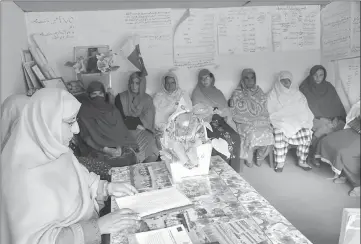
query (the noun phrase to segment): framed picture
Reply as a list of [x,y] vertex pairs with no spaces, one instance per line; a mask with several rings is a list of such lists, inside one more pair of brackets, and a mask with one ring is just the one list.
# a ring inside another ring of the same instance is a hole
[[68,91],[68,90],[62,78],[60,77],[57,78],[46,80],[41,81],[44,87],[47,88],[58,88],[63,89]]
[[36,65],[36,64],[31,67],[31,68],[38,79],[40,81],[46,80],[45,76],[43,74],[39,68],[38,65]]
[[31,67],[35,65],[35,62],[33,61],[29,61],[31,62],[27,62],[23,63],[23,66],[30,80],[33,87],[36,88],[40,89],[42,86],[42,85],[36,77],[34,72]]
[[98,70],[97,65],[97,59],[96,55],[101,53],[108,52],[110,49],[108,45],[101,45],[97,46],[80,46],[74,47],[74,61],[76,61],[80,58],[83,58],[86,72],[86,74],[99,73],[100,73],[100,70]]
[[70,81],[65,83],[68,91],[73,95],[75,96],[77,95],[84,94],[86,91],[84,85],[81,80],[73,80],[75,81]]

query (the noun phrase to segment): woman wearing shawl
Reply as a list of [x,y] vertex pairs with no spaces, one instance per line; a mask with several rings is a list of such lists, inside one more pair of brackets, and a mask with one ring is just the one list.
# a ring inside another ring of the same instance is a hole
[[319,140],[324,136],[334,131],[344,129],[346,113],[342,103],[333,85],[326,81],[327,73],[326,69],[321,65],[316,65],[311,69],[308,77],[300,85],[299,89],[306,97],[309,107],[314,115],[313,128],[314,132],[310,150],[310,154],[314,154],[315,149]]
[[118,167],[127,166],[136,163],[136,160],[131,153],[123,153],[130,147],[137,147],[136,142],[128,130],[124,123],[121,115],[117,108],[112,104],[108,103],[105,98],[106,93],[104,85],[100,81],[95,81],[90,83],[87,89],[89,99],[83,102],[78,115],[78,120],[80,128],[80,132],[79,137],[77,137],[81,155],[78,160],[85,165],[89,170],[98,174],[103,177],[108,176],[109,178],[108,172],[111,167]]
[[274,130],[274,139],[275,137],[274,152],[276,165],[275,172],[282,172],[288,150],[288,145],[293,145],[297,146],[298,165],[305,170],[310,170],[312,169],[306,162],[312,137],[313,115],[308,106],[307,101],[303,94],[298,89],[297,85],[293,81],[293,77],[291,73],[287,71],[282,71],[279,76],[279,80],[275,84],[268,97],[267,107]]
[[244,69],[241,75],[241,80],[238,86],[231,96],[230,103],[232,109],[233,119],[237,126],[237,130],[241,137],[241,158],[246,159],[246,164],[249,168],[253,166],[253,155],[254,149],[256,149],[257,155],[256,165],[260,166],[262,160],[268,155],[269,147],[267,146],[274,144],[273,132],[270,121],[269,115],[266,104],[267,102],[267,96],[257,84],[256,86],[256,72],[252,69]]
[[16,124],[17,119],[19,118],[24,107],[27,103],[29,99],[29,97],[23,94],[16,94],[10,96],[6,98],[1,107],[1,150],[3,149],[7,141],[10,136],[13,129]]
[[[332,169],[338,177],[333,181],[339,184],[349,182],[353,188],[349,193],[350,196],[356,197],[360,197],[360,130],[359,132],[360,125],[360,100],[357,103],[353,105],[347,116],[345,129],[334,132],[322,138],[318,144],[316,149],[315,158],[327,163],[331,165]],[[315,161],[315,164],[319,165],[319,161]]]
[[179,87],[179,83],[176,75],[172,72],[167,72],[162,78],[161,83],[162,81],[161,87],[162,91],[157,93],[154,97],[154,104],[156,112],[155,115],[155,129],[161,132],[164,130],[170,116],[175,112],[178,107],[180,100],[183,98],[189,112],[192,108],[192,103],[190,98],[188,94]]
[[98,201],[102,201],[110,195],[118,196],[133,195],[137,191],[131,186],[126,184],[114,183],[99,180],[99,176],[89,172],[77,160],[68,146],[73,134],[79,132],[76,117],[81,104],[69,93],[60,89],[43,88],[35,93],[30,99],[22,114],[1,155],[1,168],[0,172],[2,181],[1,193],[2,201],[0,217],[1,223],[0,244],[67,244],[72,243],[99,244],[101,240],[101,234],[115,233],[138,225],[136,214],[127,208],[98,218],[99,207]]
[[155,110],[152,97],[146,93],[146,79],[143,77],[141,72],[135,72],[130,77],[128,83],[128,90],[117,95],[115,99],[115,105],[119,110],[130,133],[136,139],[140,152],[137,158],[142,162],[153,162],[157,160],[159,155],[159,150],[156,143],[154,123],[155,117]]
[[198,77],[198,83],[192,94],[191,101],[192,99],[193,106],[199,104],[210,107],[211,111],[213,111],[213,115],[210,120],[211,120],[211,126],[213,131],[207,130],[207,134],[209,138],[220,138],[225,140],[228,144],[228,149],[230,153],[230,163],[233,168],[237,171],[239,171],[241,166],[240,163],[240,140],[239,136],[235,130],[231,127],[232,125],[235,127],[231,119],[231,114],[225,97],[221,91],[215,87],[215,77],[208,69],[204,69],[199,72]]

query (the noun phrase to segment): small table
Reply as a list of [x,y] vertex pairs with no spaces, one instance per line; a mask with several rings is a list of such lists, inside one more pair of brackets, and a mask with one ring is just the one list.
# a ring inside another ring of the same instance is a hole
[[[245,243],[250,244],[282,244],[286,243],[305,244],[313,244],[299,231],[266,200],[246,181],[237,173],[218,155],[211,159],[210,175],[186,178],[180,183],[174,185],[190,198],[194,204],[193,208],[164,214],[145,220],[151,230],[182,224],[189,230],[189,234],[194,244],[204,244],[219,238],[218,229],[225,233],[229,233],[237,229],[237,233],[230,242],[231,234],[226,234],[222,237],[228,239],[228,243],[241,244]],[[149,189],[142,189],[146,191],[172,186],[171,177],[163,161],[149,164],[140,164],[133,166],[117,168],[112,168],[112,182],[126,182],[135,185],[138,189],[142,185]],[[111,235],[111,244],[127,244],[127,238],[121,234]],[[112,212],[118,208],[114,198],[112,198],[111,206]],[[140,180],[134,176],[136,173],[147,177]],[[151,180],[145,175],[153,175]],[[237,242],[237,238],[245,240]]]

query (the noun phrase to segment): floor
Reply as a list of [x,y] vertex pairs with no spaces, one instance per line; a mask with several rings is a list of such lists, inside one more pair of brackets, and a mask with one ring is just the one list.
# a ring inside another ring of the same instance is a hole
[[341,222],[343,208],[360,208],[360,198],[353,198],[348,196],[348,192],[352,188],[347,184],[334,184],[332,180],[328,179],[333,177],[333,173],[328,165],[322,164],[320,168],[315,168],[311,171],[307,172],[296,166],[296,161],[292,151],[288,155],[286,164],[282,173],[277,173],[273,171],[266,162],[260,167],[254,166],[251,168],[245,167],[244,171],[241,175],[263,196],[282,214],[298,229],[314,244],[338,244]]

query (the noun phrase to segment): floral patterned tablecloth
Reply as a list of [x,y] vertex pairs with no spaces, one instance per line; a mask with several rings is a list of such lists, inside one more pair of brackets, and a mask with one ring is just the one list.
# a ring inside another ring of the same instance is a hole
[[[211,158],[211,167],[209,175],[188,178],[174,185],[192,200],[194,206],[190,209],[167,213],[145,220],[150,230],[164,228],[180,224],[185,225],[194,244],[205,244],[217,241],[221,244],[311,244],[311,242],[299,231],[266,200],[245,180],[237,173],[222,159],[218,156]],[[168,179],[171,179],[169,172],[162,167],[163,162],[155,162],[153,167],[152,178],[148,182],[142,180],[143,183],[148,186],[150,190],[154,190],[173,185]],[[112,181],[128,182],[134,185],[134,172],[140,172],[145,175],[150,172],[144,170],[151,164],[143,164],[139,165],[112,169]],[[111,235],[111,244],[129,244],[125,234],[120,233],[115,235]],[[112,200],[112,212],[118,208],[114,197]],[[133,169],[138,167],[138,171]]]

